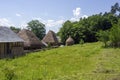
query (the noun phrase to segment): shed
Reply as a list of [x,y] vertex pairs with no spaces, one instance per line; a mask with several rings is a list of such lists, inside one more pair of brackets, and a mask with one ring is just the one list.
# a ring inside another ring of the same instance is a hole
[[23,55],[24,52],[23,47],[23,41],[20,37],[19,38],[17,34],[13,32],[10,28],[6,27],[0,27],[0,58],[11,57],[13,57]]
[[69,37],[66,41],[66,44],[67,46],[75,44],[74,43],[74,41],[72,37],[70,35]]
[[26,50],[35,49],[39,49],[45,46],[43,44],[39,39],[32,31],[26,29],[22,29],[24,30],[19,31],[18,36],[24,40],[24,49]]
[[51,30],[49,30],[49,31],[45,36],[42,41],[48,44],[49,45],[50,44],[52,46],[58,46],[59,44],[58,38],[57,37],[55,33]]

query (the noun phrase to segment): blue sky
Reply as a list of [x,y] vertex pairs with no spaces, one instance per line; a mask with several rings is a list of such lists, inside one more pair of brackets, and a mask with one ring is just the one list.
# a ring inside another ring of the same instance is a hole
[[46,25],[46,30],[52,30],[56,32],[57,32],[62,25],[64,21],[68,20],[75,21],[79,20],[80,17],[85,17],[102,12],[109,11],[110,11],[111,6],[115,4],[117,1],[120,5],[120,0],[0,0],[0,25],[3,26],[14,26],[22,28],[24,28],[26,27],[28,22],[34,19],[38,19],[38,20]]

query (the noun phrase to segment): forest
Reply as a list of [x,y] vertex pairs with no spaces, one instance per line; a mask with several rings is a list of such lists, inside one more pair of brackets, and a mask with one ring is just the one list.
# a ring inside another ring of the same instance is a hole
[[111,10],[108,12],[101,13],[92,15],[87,18],[80,18],[80,20],[75,22],[71,22],[70,20],[67,20],[62,26],[58,33],[58,34],[61,38],[61,41],[65,44],[66,39],[70,36],[74,39],[76,44],[86,42],[95,42],[99,40],[105,43],[105,46],[107,46],[107,42],[110,41],[111,41],[111,45],[115,46],[119,46],[120,36],[119,38],[120,28],[120,8],[119,3],[115,3],[112,7],[111,5]]

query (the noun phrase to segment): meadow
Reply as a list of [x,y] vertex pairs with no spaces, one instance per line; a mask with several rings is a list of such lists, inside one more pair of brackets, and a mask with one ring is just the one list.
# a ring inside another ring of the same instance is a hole
[[0,62],[0,80],[119,80],[120,78],[120,49],[118,48],[104,48],[102,43],[98,42],[94,43],[86,43],[82,45],[78,44],[79,45],[67,46],[58,48],[42,51],[31,53],[21,57],[13,59],[1,59]]

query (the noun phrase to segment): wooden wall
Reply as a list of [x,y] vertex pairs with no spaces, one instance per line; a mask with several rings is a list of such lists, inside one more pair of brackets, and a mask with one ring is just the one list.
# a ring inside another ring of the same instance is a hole
[[9,57],[11,57],[23,55],[24,50],[23,49],[23,45],[24,47],[23,42],[13,42],[15,43],[11,42],[13,43],[0,43],[0,58]]
[[5,57],[5,53],[4,55],[5,52],[6,54],[5,45],[4,43],[0,43],[0,58]]

